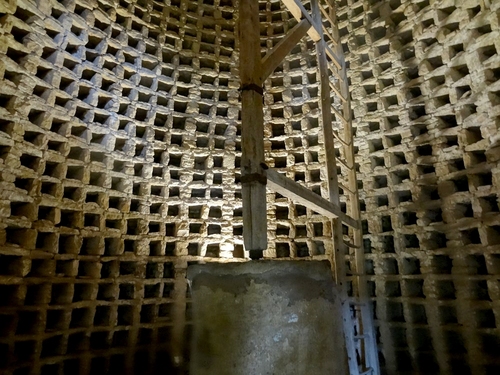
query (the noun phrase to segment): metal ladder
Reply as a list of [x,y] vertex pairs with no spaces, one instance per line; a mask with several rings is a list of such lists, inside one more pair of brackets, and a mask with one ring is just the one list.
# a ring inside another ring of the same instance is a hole
[[[364,268],[364,252],[362,246],[362,233],[357,185],[349,90],[345,60],[338,32],[334,0],[313,0],[306,2],[299,0],[282,0],[288,10],[298,22],[277,45],[261,59],[258,5],[255,0],[240,0],[240,14],[245,14],[240,20],[240,66],[242,101],[242,187],[244,234],[244,243],[252,258],[260,258],[267,245],[267,230],[266,187],[327,216],[332,219],[334,250],[332,257],[336,281],[341,291],[344,331],[350,375],[380,375],[377,349]],[[266,166],[264,162],[262,99],[262,84],[306,33],[315,42],[320,77],[321,91],[320,102],[326,159],[329,199],[324,199],[302,186]],[[337,166],[342,170],[347,184],[338,183]],[[346,213],[341,211],[340,190],[346,198]],[[347,282],[352,282],[352,297],[347,296]],[[352,265],[348,275],[346,268],[346,259]],[[340,157],[335,156],[338,149]]]

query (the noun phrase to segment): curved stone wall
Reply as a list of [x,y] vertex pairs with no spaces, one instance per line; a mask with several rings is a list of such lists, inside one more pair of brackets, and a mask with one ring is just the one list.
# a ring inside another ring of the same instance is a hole
[[[0,292],[0,367],[5,374],[148,373],[181,371],[188,359],[191,307],[185,280],[185,268],[194,261],[244,261],[239,174],[240,155],[237,4],[230,0],[119,0],[7,0],[0,2]],[[384,371],[391,374],[438,373],[498,374],[500,242],[498,144],[499,108],[499,5],[497,1],[340,0],[339,25],[350,70],[364,226],[364,247]],[[325,194],[322,145],[317,98],[319,89],[312,43],[304,39],[265,84],[266,162],[319,193]],[[265,257],[325,258],[332,248],[330,222],[276,194],[269,194],[269,246]],[[268,51],[295,22],[277,1],[260,1],[262,52]]]
[[365,254],[379,334],[382,365],[389,374],[497,374],[500,370],[497,353],[500,349],[499,319],[500,229],[499,193],[500,189],[499,148],[500,29],[498,1],[435,1],[421,0],[361,1],[341,0],[339,4],[339,26],[350,67],[351,90],[356,127],[364,225]]
[[[237,20],[237,5],[230,0],[194,1],[110,0],[81,0],[55,1],[11,0],[0,3],[0,186],[0,367],[5,374],[170,373],[187,362],[191,306],[185,280],[187,264],[200,261],[241,261],[246,257],[242,244],[241,194],[239,185],[240,141]],[[289,176],[320,193],[325,191],[321,166],[323,161],[317,103],[318,88],[314,54],[306,50],[313,45],[304,40],[265,84],[266,150],[269,164],[286,171]],[[328,220],[277,195],[269,194],[270,242],[266,257],[324,258],[331,249],[331,230]],[[297,23],[277,2],[262,1],[261,10],[263,54]]]

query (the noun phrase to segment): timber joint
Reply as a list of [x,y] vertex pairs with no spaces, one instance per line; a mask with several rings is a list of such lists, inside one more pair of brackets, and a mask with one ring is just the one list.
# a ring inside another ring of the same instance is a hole
[[265,174],[261,173],[252,173],[250,174],[242,175],[241,178],[241,182],[242,184],[249,183],[257,182],[261,184],[266,185],[267,183],[267,178]]
[[264,92],[263,87],[258,85],[254,83],[249,83],[251,84],[246,84],[241,86],[240,89],[240,91],[253,91],[259,94],[259,95],[263,95]]

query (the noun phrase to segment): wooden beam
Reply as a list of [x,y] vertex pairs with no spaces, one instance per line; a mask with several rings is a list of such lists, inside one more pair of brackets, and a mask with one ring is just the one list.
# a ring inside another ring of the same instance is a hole
[[329,200],[334,203],[339,203],[338,181],[335,152],[334,136],[332,126],[332,105],[330,95],[330,83],[328,74],[327,61],[324,48],[325,42],[321,39],[316,45],[318,64],[320,75],[320,103],[325,153],[326,159],[326,166],[328,182]]
[[359,225],[357,221],[351,218],[341,211],[340,207],[322,197],[301,185],[272,169],[268,169],[266,172],[267,176],[267,184],[268,188],[288,198],[292,199],[294,203],[301,204],[329,218],[339,218],[341,221],[354,228],[358,228]]
[[300,20],[302,19],[302,12],[301,8],[298,3],[294,0],[283,0],[283,2],[295,19]]
[[289,31],[283,39],[269,52],[265,56],[262,61],[262,80],[265,80],[283,61],[283,60],[304,36],[311,27],[310,23],[307,19],[303,19]]
[[303,18],[307,19],[312,26],[308,31],[308,35],[310,36],[312,40],[316,42],[321,39],[321,25],[316,24],[313,19],[309,13],[304,7],[300,0],[283,0],[283,2],[287,8],[293,16],[297,21],[301,21]]
[[240,0],[240,15],[245,15],[239,19],[241,96],[242,106],[242,132],[241,136],[242,158],[241,162],[244,239],[245,248],[249,251],[252,259],[261,258],[267,246],[267,218],[265,173],[261,166],[264,161],[264,134],[263,103],[262,80],[261,75],[262,71],[260,39],[260,26],[258,2],[254,0]]

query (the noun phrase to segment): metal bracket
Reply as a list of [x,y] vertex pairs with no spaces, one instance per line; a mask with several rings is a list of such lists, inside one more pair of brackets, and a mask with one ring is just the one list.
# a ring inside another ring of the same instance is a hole
[[240,91],[253,91],[257,93],[262,96],[263,96],[264,92],[263,87],[260,86],[254,83],[249,83],[251,84],[247,84],[240,87]]

